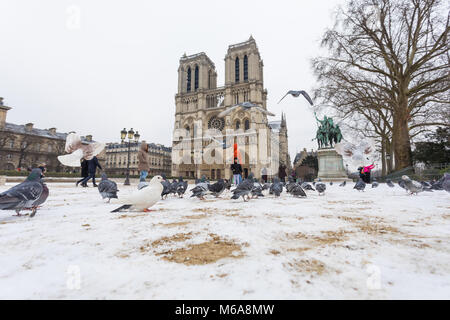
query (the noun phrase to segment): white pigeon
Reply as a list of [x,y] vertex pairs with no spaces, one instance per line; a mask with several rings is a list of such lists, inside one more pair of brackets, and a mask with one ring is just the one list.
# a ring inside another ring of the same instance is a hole
[[164,179],[158,175],[153,177],[150,181],[148,186],[134,192],[130,195],[119,200],[124,205],[110,212],[119,212],[124,210],[148,212],[152,210],[147,209],[152,207],[155,203],[159,201],[163,190],[163,186],[161,183]]
[[69,154],[57,156],[57,158],[64,166],[79,167],[80,165],[80,160],[83,158],[87,160],[91,160],[95,156],[99,154],[105,147],[104,143],[97,142],[87,143],[83,143],[79,135],[75,133],[70,133],[66,138],[65,151]]
[[412,194],[416,194],[417,195],[418,193],[423,191],[423,187],[422,184],[414,180],[411,180],[407,175],[403,175],[401,179],[405,182],[405,188],[410,192],[411,196]]

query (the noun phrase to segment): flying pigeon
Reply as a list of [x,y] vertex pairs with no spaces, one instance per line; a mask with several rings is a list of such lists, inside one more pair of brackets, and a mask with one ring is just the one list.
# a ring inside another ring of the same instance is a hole
[[127,197],[122,197],[124,198],[119,201],[125,204],[110,212],[118,212],[129,209],[135,211],[142,211],[147,212],[151,211],[148,208],[154,205],[159,199],[163,189],[163,185],[160,182],[164,179],[158,175],[152,178],[148,186],[140,190],[137,190]]
[[409,191],[412,194],[418,194],[418,193],[423,191],[423,185],[418,182],[410,179],[408,176],[404,175],[401,178],[404,183],[404,185],[405,189]]
[[220,113],[218,115],[219,118],[222,118],[228,115],[235,110],[239,108],[241,108],[244,110],[248,110],[252,108],[253,108],[261,112],[266,115],[270,116],[274,116],[276,115],[266,110],[260,106],[256,104],[254,104],[250,102],[244,102],[234,105]]
[[346,180],[345,180],[338,186],[343,187],[347,186],[346,185]]
[[290,90],[282,97],[278,103],[278,104],[288,95],[292,95],[292,96],[297,98],[298,97],[301,95],[309,102],[311,106],[313,106],[313,102],[312,100],[306,91],[301,90],[299,91]]
[[184,194],[187,189],[188,185],[187,181],[184,181],[182,177],[180,177],[178,183],[176,191],[179,197],[183,197]]
[[269,190],[269,194],[273,194],[277,197],[279,197],[283,190],[283,186],[278,178],[275,178],[274,181]]
[[86,160],[90,160],[97,155],[105,148],[105,144],[97,142],[86,144],[82,143],[80,136],[75,133],[71,133],[67,137],[66,139],[65,152],[69,153],[66,155],[61,155],[57,157],[60,162],[65,166],[78,167],[80,166],[80,161],[83,157]]
[[319,194],[319,195],[323,195],[324,194],[326,189],[326,185],[324,183],[320,182],[319,182],[315,184],[315,187]]
[[359,179],[359,180],[355,185],[353,189],[355,189],[359,191],[364,191],[365,187],[366,187],[366,183],[361,179]]
[[42,174],[42,170],[35,167],[25,181],[15,186],[4,192],[0,193],[0,210],[15,210],[17,215],[20,216],[20,211],[24,209],[31,209],[32,211],[29,217],[33,217],[36,213],[38,205],[44,203],[48,196],[48,189],[43,182],[41,178]]
[[108,198],[108,203],[112,197],[118,199],[117,194],[118,190],[116,182],[112,181],[108,179],[106,174],[104,172],[101,176],[101,181],[98,186],[98,190],[103,199]]
[[[217,182],[211,185],[208,185],[208,191],[216,197],[219,197],[223,191],[224,191],[227,186],[224,180],[223,179],[219,179]],[[231,183],[230,186],[231,188]]]

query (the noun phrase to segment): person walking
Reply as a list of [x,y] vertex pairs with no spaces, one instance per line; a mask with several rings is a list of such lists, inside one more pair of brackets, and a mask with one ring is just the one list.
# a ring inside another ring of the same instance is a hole
[[[76,182],[76,186],[82,182],[88,177],[88,161],[83,158],[81,164],[81,176],[82,178]],[[82,187],[87,187],[87,184],[82,183]]]
[[[88,176],[81,181],[83,187],[87,187],[87,183],[91,178],[93,181],[93,186],[97,188],[97,184],[95,182],[95,177],[97,166],[101,171],[102,169],[102,168],[96,156],[95,155],[92,159],[87,161],[88,171]],[[78,181],[77,184],[78,186]]]
[[370,181],[371,171],[375,166],[373,162],[372,164],[368,166],[362,167],[361,173],[360,175],[362,179],[365,183],[371,183]]
[[238,159],[236,158],[235,157],[234,162],[231,166],[231,168],[233,175],[233,180],[236,185],[236,186],[240,184],[242,180],[242,172],[243,172],[241,164],[238,163]]
[[146,178],[148,174],[149,168],[149,160],[148,153],[149,149],[148,144],[144,141],[142,141],[139,152],[137,157],[138,163],[138,169],[140,173],[140,181],[145,181]]

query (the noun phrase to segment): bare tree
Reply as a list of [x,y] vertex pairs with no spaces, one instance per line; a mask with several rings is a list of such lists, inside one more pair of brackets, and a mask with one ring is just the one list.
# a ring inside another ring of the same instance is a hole
[[313,66],[322,87],[316,91],[316,97],[322,98],[323,102],[332,104],[334,108],[348,115],[356,113],[372,117],[374,111],[379,116],[375,122],[382,124],[385,137],[380,136],[382,141],[391,136],[396,170],[412,165],[411,138],[432,126],[440,125],[448,126],[449,100],[450,80],[448,72],[450,66],[449,51],[449,3],[437,0],[350,0],[345,8],[341,8],[337,14],[335,27],[324,34],[322,44],[327,47],[332,55],[313,60]]

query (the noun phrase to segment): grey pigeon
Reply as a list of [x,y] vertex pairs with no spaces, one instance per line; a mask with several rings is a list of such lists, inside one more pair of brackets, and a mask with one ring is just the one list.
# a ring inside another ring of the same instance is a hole
[[372,182],[372,188],[376,188],[380,185],[379,184],[376,180],[375,178]]
[[297,91],[293,90],[290,90],[282,97],[278,103],[278,104],[288,95],[292,95],[292,96],[297,98],[298,97],[301,95],[309,102],[311,106],[313,106],[313,102],[312,100],[306,91],[302,90]]
[[272,116],[276,115],[268,111],[259,105],[251,103],[252,102],[242,102],[244,103],[239,103],[228,108],[224,111],[220,113],[219,113],[217,117],[222,118],[232,113],[234,110],[239,109],[246,111],[250,110],[252,108],[255,110],[257,110],[266,115]]
[[334,185],[333,184],[332,180],[330,183],[330,186]]
[[173,179],[172,183],[170,185],[169,190],[169,194],[174,194],[174,196],[177,192],[178,185],[178,181],[175,179]]
[[444,179],[442,183],[442,186],[445,191],[450,192],[450,175],[449,173],[445,173],[443,179]]
[[402,179],[403,180],[399,180],[398,185],[405,190],[408,191],[407,187],[406,189],[405,181]]
[[423,187],[422,184],[416,181],[410,179],[407,175],[403,175],[401,180],[402,182],[403,180],[405,189],[409,191],[412,194],[418,194],[418,193],[423,191]]
[[252,198],[264,197],[263,193],[262,192],[262,185],[258,183],[255,183],[251,191]]
[[291,194],[296,197],[305,197],[307,196],[305,192],[299,184],[295,184],[291,190]]
[[116,182],[112,181],[108,179],[106,174],[104,172],[101,176],[101,180],[98,186],[98,190],[103,199],[107,198],[109,203],[111,198],[118,198],[117,195],[118,190]]
[[279,197],[283,190],[283,186],[278,178],[275,178],[274,181],[269,190],[269,194],[273,194],[277,197]]
[[323,195],[324,194],[326,189],[326,185],[324,183],[320,182],[319,182],[315,184],[315,187],[319,194],[319,195]]
[[366,183],[361,179],[359,179],[359,180],[355,185],[353,189],[355,189],[359,191],[364,191],[365,187],[366,187]]
[[4,192],[0,193],[0,210],[15,210],[17,215],[20,216],[20,211],[24,209],[31,209],[32,211],[29,217],[34,217],[37,210],[37,206],[45,202],[46,198],[45,193],[48,197],[48,188],[44,184],[41,178],[42,176],[42,170],[35,167],[25,181],[15,186]]
[[249,195],[252,190],[254,186],[254,177],[253,173],[250,173],[250,174],[247,179],[246,179],[241,183],[233,190],[232,191],[233,195],[230,199],[237,199],[241,196],[246,203],[250,198]]
[[389,178],[388,180],[387,178],[386,183],[389,187],[394,188],[395,186]]
[[231,180],[225,179],[224,181],[225,185],[225,189],[230,190],[232,185]]
[[179,197],[183,197],[183,196],[186,191],[188,187],[188,185],[187,181],[184,181],[182,177],[180,177],[178,183],[176,193],[177,193]]
[[204,196],[208,193],[208,185],[205,183],[200,183],[192,189],[191,190],[192,193],[191,197],[196,197],[202,200],[204,200]]
[[[209,185],[208,186],[208,191],[213,195],[216,197],[219,197],[225,189],[226,189],[227,185],[223,179],[219,179],[216,183]],[[230,185],[231,187],[231,184]]]
[[338,186],[343,187],[347,186],[346,185],[346,180],[345,180]]
[[164,197],[167,198],[167,194],[168,196],[170,192],[170,188],[171,184],[169,181],[166,180],[162,180],[164,181],[161,181],[161,183],[163,186],[163,190],[161,194],[161,198],[164,199]]
[[304,181],[301,185],[301,186],[304,190],[308,190],[315,191],[315,190],[309,183],[305,182]]

